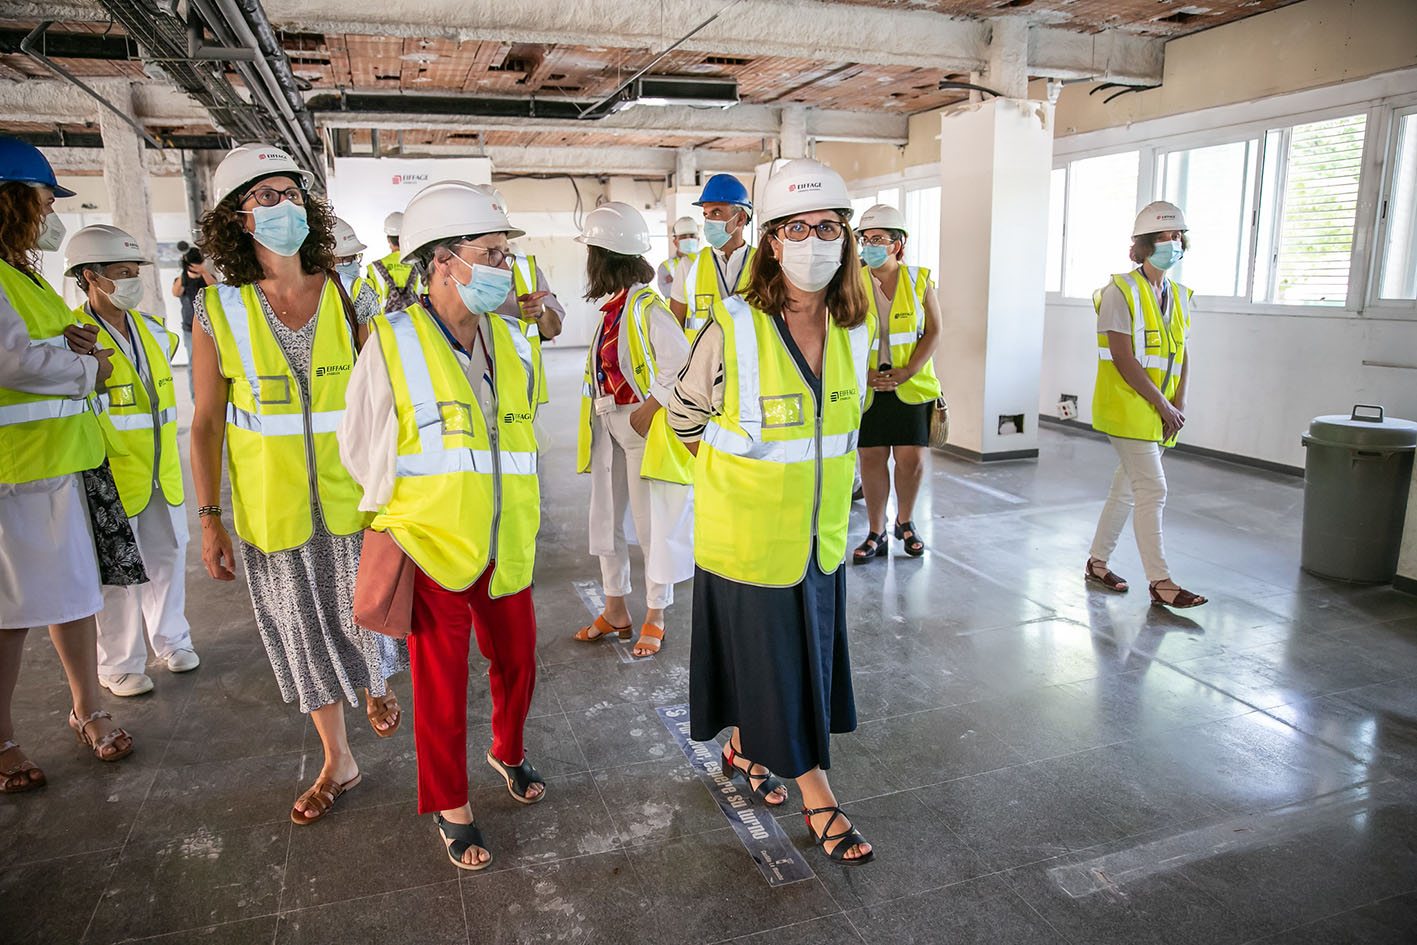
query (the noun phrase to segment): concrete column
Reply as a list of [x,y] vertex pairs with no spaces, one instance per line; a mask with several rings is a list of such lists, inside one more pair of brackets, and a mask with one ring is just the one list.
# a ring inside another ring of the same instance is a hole
[[[98,115],[103,144],[103,168],[113,210],[113,224],[131,234],[148,257],[156,260],[156,243],[148,174],[144,159],[145,143],[134,129],[107,109],[100,108]],[[145,294],[141,308],[162,318],[166,310],[166,299],[156,265],[142,267]],[[132,87],[128,81],[105,82],[100,90],[110,102],[130,117],[136,119]]]
[[697,154],[693,148],[678,148],[676,152],[674,185],[676,190],[693,190],[697,185]]
[[672,236],[674,222],[681,216],[691,216],[702,224],[702,215],[699,209],[693,205],[693,201],[697,200],[701,190],[697,180],[697,152],[692,148],[679,148],[676,153],[674,188],[666,191],[664,198],[667,228]]
[[1003,17],[989,20],[992,28],[984,85],[998,92],[1004,97],[1021,99],[1026,97],[1028,82],[1028,24],[1022,17]]
[[780,117],[780,157],[787,160],[808,157],[808,152],[806,106],[798,104],[782,106]]
[[1053,106],[1045,102],[1000,98],[976,105],[964,105],[943,113],[940,155],[941,211],[940,257],[937,281],[947,343],[940,345],[934,359],[951,412],[951,452],[979,461],[1037,457],[1037,423],[1044,320],[1046,244],[1053,137]]

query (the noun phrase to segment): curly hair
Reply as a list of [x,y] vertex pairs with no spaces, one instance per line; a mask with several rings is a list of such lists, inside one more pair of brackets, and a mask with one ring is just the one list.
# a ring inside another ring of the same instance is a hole
[[642,256],[622,254],[592,245],[587,247],[587,279],[588,287],[585,298],[588,302],[607,297],[638,284],[647,284],[654,280],[654,270]]
[[[254,250],[252,234],[246,230],[240,210],[243,188],[224,198],[199,220],[202,238],[199,244],[203,253],[215,266],[227,284],[238,287],[258,282],[266,276]],[[327,203],[318,197],[307,193],[304,205],[309,233],[299,251],[303,271],[308,275],[331,270],[335,264],[333,229],[335,218]]]
[[[1155,251],[1156,237],[1158,233],[1140,234],[1134,237],[1129,253],[1131,260],[1138,265],[1144,261]],[[1187,233],[1183,231],[1181,235],[1182,250],[1189,250],[1189,241]]]
[[0,259],[26,275],[33,276],[40,272],[42,256],[36,245],[47,215],[38,189],[20,181],[7,181],[0,184]]
[[[844,230],[841,238],[844,242],[841,265],[826,288],[826,306],[832,320],[839,328],[853,329],[865,321],[870,305],[863,278],[862,265],[856,246],[856,238],[847,221],[846,214],[838,211]],[[781,317],[788,299],[787,281],[778,261],[768,248],[765,240],[753,257],[750,284],[742,295],[750,305],[770,315]],[[787,218],[767,222],[763,227],[763,234],[768,234]]]

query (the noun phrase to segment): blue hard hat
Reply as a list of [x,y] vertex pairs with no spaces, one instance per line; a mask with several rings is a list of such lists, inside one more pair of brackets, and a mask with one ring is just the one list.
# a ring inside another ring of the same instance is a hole
[[74,197],[74,192],[59,185],[51,165],[37,148],[17,138],[0,135],[0,181],[17,181],[41,184],[50,187],[56,197]]
[[706,203],[725,203],[732,204],[752,210],[751,199],[744,185],[732,174],[718,174],[711,177],[706,183],[699,199],[692,204],[696,206],[701,206]]

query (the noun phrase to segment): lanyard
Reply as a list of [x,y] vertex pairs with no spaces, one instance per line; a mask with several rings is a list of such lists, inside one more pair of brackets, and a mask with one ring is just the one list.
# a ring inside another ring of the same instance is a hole
[[449,344],[454,350],[462,353],[471,360],[471,354],[453,335],[438,315],[429,297],[425,294],[421,299],[424,306],[431,316]]

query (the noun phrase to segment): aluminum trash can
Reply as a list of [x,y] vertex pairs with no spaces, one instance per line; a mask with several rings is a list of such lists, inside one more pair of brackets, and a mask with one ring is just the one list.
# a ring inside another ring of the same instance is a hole
[[1382,406],[1356,405],[1351,414],[1315,417],[1301,440],[1306,448],[1301,567],[1315,576],[1358,583],[1390,583],[1396,572],[1414,455],[1417,450],[1417,422],[1385,418]]

